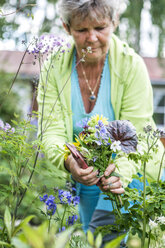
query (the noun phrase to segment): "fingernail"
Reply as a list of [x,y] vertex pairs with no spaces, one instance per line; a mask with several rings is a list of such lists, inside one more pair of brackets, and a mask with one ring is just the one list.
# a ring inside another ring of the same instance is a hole
[[108,172],[106,170],[105,172],[105,176],[108,176]]

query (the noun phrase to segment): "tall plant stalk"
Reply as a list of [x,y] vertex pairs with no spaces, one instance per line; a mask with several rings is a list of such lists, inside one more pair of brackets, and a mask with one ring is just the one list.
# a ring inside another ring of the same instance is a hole
[[159,170],[157,181],[157,185],[159,183],[161,172],[163,165],[164,158],[165,154],[165,150],[164,148],[164,152],[161,159]]
[[143,174],[144,172],[143,177],[143,232],[142,237],[141,248],[144,248],[145,243],[146,231],[146,217],[145,213],[146,203],[146,162],[144,162],[143,167]]

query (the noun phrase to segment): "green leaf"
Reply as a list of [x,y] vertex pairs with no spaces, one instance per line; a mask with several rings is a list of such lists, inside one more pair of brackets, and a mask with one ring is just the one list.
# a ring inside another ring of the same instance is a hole
[[28,244],[29,244],[34,248],[44,248],[44,243],[43,238],[42,236],[38,234],[38,231],[31,227],[27,225],[23,225],[23,232],[28,242]]
[[58,248],[62,248],[66,247],[66,244],[70,238],[70,236],[74,230],[74,227],[71,227],[67,229],[67,230],[60,233],[56,240],[56,247]]
[[93,233],[89,230],[87,232],[87,239],[90,245],[93,246],[94,244],[94,237]]
[[96,248],[100,248],[100,247],[102,243],[102,237],[101,233],[99,233],[96,238],[95,242],[95,246]]
[[4,217],[4,220],[5,224],[8,234],[10,241],[11,239],[11,234],[12,228],[11,215],[8,207],[6,206]]
[[121,242],[124,238],[126,235],[127,234],[124,234],[120,236],[110,242],[106,244],[104,248],[118,248]]
[[24,248],[29,248],[31,247],[27,244],[23,242],[18,238],[14,237],[13,239],[12,237],[12,246],[13,244],[15,248],[21,248],[19,247]]
[[6,247],[11,247],[11,245],[5,242],[1,241],[0,240],[0,245],[4,245]]
[[123,176],[118,173],[113,171],[110,175],[110,176],[121,177]]
[[14,230],[12,234],[12,236],[15,236],[18,231],[23,228],[23,226],[27,224],[31,219],[35,217],[34,215],[29,215],[31,216],[28,216],[23,220],[21,222]]

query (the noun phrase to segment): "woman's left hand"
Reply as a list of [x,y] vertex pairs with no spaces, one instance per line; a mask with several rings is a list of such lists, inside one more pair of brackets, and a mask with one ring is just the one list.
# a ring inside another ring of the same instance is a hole
[[[115,171],[115,167],[116,168],[114,164],[110,164],[107,168],[104,174],[104,175],[100,180],[101,183],[99,187],[100,187],[100,188],[103,192],[107,192],[109,191],[115,194],[123,194],[125,191],[123,187],[122,188],[122,183],[120,179],[120,177],[112,176],[109,175],[114,171]],[[111,177],[108,177],[109,176]]]

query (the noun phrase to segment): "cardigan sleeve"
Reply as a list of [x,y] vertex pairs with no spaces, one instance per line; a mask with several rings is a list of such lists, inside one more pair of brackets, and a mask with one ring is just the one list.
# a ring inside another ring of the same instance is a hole
[[128,73],[124,81],[124,88],[122,100],[121,105],[120,119],[132,120],[131,121],[136,127],[137,128],[137,132],[142,131],[143,127],[149,124],[153,126],[154,124],[152,119],[153,111],[153,96],[151,84],[146,67],[142,59],[139,55],[135,54],[134,55],[129,57],[130,61],[127,61],[127,65],[129,62],[129,68]]
[[[145,126],[150,125],[155,129],[156,127],[154,122],[152,118],[153,112],[153,96],[152,89],[147,70],[145,65],[141,57],[135,53],[132,55],[127,57],[126,65],[127,73],[125,78],[123,81],[123,93],[121,101],[120,118],[122,120],[127,120],[131,121],[136,128],[137,133],[142,133]],[[136,164],[136,163],[132,161],[128,161],[125,157],[116,161],[119,165],[119,173],[124,177],[120,178],[125,186],[132,181],[132,176],[138,172],[142,173],[142,169],[140,164]],[[159,149],[158,153],[153,155],[153,160],[147,164],[147,176],[148,180],[152,180],[157,177],[159,169],[159,165],[158,161],[159,161],[163,152],[163,147],[160,141],[159,144]],[[146,147],[144,144],[144,150]]]
[[38,114],[38,136],[42,142],[46,153],[48,157],[54,165],[55,164],[58,168],[64,169],[64,159],[62,154],[60,153],[58,148],[63,148],[63,146],[67,140],[66,128],[65,127],[63,112],[63,105],[61,102],[58,90],[56,83],[56,78],[55,76],[57,72],[53,66],[52,58],[49,59],[44,65],[40,74],[40,80],[38,90],[38,97],[37,97],[39,109]]

